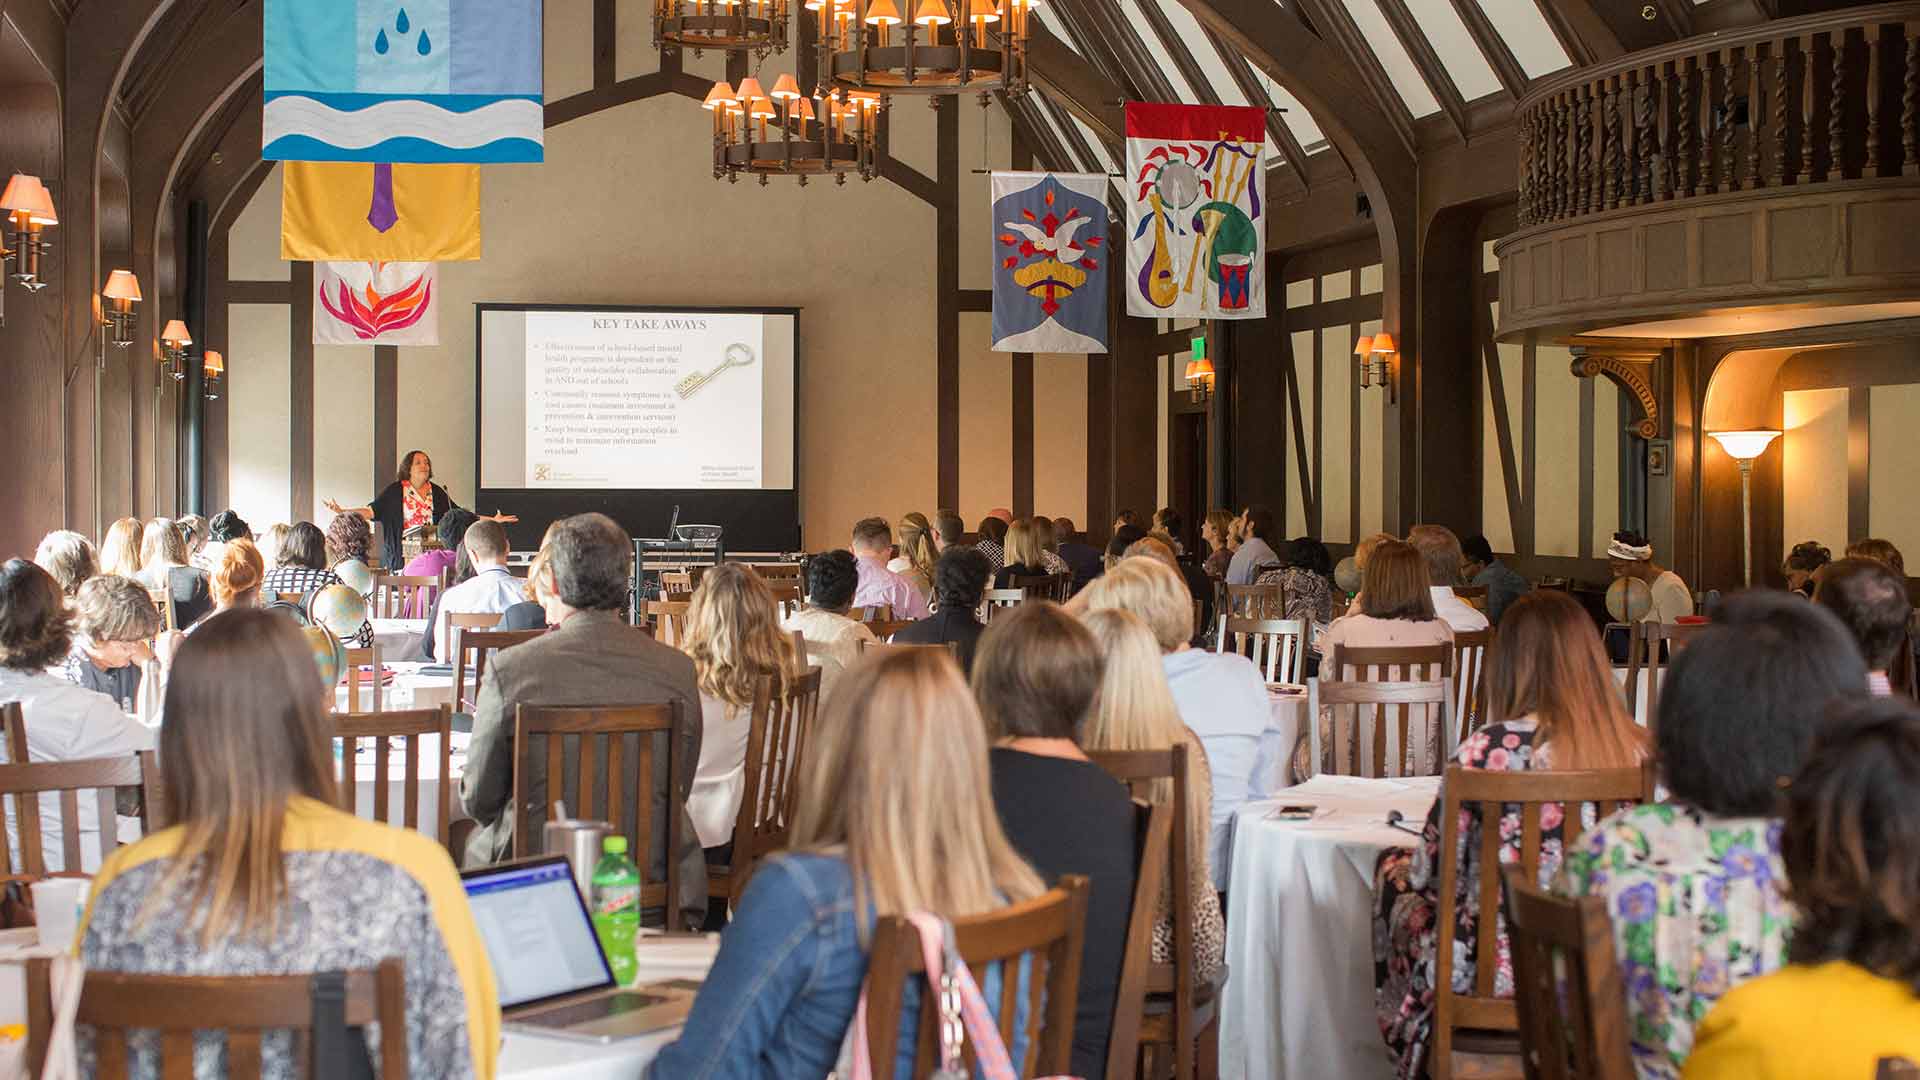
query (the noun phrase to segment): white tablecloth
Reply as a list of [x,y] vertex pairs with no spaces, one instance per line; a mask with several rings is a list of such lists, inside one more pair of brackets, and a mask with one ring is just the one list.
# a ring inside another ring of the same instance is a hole
[[[1643,727],[1648,725],[1649,719],[1647,712],[1649,670],[1643,667],[1639,673],[1639,686],[1634,708],[1634,720]],[[1625,695],[1628,679],[1628,669],[1622,665],[1611,668],[1616,683]]]
[[1391,847],[1412,847],[1417,837],[1387,826],[1388,811],[1398,809],[1414,829],[1422,824],[1439,789],[1439,778],[1377,780],[1321,776],[1287,790],[1283,801],[1312,803],[1319,808],[1312,822],[1285,822],[1268,819],[1280,801],[1249,802],[1236,817],[1226,954],[1230,973],[1222,1002],[1221,1075],[1228,1080],[1363,1080],[1392,1078],[1392,1066],[1373,1009],[1372,876],[1379,853]]
[[[660,1051],[679,1036],[681,1028],[676,1027],[605,1045],[539,1036],[511,1029],[505,1034],[497,1076],[525,1080],[637,1080]],[[645,945],[638,950],[637,983],[669,978],[703,978],[718,948],[717,935],[710,935],[704,948],[711,950],[696,971],[682,963],[695,944],[688,941],[669,946],[677,962],[656,968],[648,963]]]
[[[443,782],[452,785],[448,793],[451,820],[467,817],[460,802],[458,784],[464,771],[466,751],[472,735],[465,732],[453,732],[451,739],[452,744],[449,774],[444,780],[439,773],[438,736],[422,736],[419,743],[421,759],[419,790],[420,805],[417,829],[430,836],[437,836],[439,791]],[[360,817],[374,820],[377,765],[370,742],[362,739],[355,761],[355,813]],[[388,767],[388,820],[395,825],[404,825],[406,758],[403,742],[396,739],[390,745]]]
[[[383,666],[394,671],[396,676],[382,688],[382,708],[387,711],[430,707],[453,701],[453,678],[451,674],[421,674],[419,669],[426,665],[416,662],[388,662],[383,658]],[[360,701],[350,706],[344,676],[335,693],[335,709],[342,711],[372,711],[372,688],[364,680],[360,686]]]
[[1289,786],[1291,756],[1299,736],[1304,729],[1302,725],[1307,706],[1307,697],[1304,686],[1296,693],[1279,691],[1269,686],[1270,715],[1259,760],[1260,774],[1255,777],[1253,790],[1257,792],[1274,792]]
[[412,659],[416,654],[422,636],[427,625],[427,619],[371,619],[374,639],[381,652],[383,662]]

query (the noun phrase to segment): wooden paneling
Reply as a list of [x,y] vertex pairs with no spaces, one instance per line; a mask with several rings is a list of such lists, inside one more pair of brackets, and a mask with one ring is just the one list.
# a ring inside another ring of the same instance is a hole
[[[49,285],[33,295],[10,281],[1,282],[0,356],[6,359],[6,416],[0,424],[0,459],[9,462],[7,485],[9,512],[0,516],[0,557],[31,556],[42,535],[65,525],[65,475],[57,451],[63,444],[61,318],[66,292],[53,252],[41,257],[42,277]],[[33,81],[34,71],[8,68],[8,84],[0,87],[0,165],[57,180],[60,168],[60,128],[57,93],[49,83]],[[65,209],[65,191],[55,191],[56,207]]]

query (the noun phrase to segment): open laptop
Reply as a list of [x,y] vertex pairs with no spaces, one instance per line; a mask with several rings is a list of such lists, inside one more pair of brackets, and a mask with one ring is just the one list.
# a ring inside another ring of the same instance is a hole
[[682,979],[622,989],[616,985],[565,855],[549,855],[466,871],[462,876],[469,903],[494,971],[505,1025],[539,1034],[601,1042],[634,1037],[683,1023],[698,987]]

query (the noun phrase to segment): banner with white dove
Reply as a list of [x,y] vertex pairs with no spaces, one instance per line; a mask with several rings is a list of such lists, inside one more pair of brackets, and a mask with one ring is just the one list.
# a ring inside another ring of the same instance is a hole
[[992,350],[1025,353],[1102,353],[1108,351],[1107,214],[1105,199],[1109,179],[1103,175],[1032,172],[993,172],[991,182],[994,264],[993,275]]

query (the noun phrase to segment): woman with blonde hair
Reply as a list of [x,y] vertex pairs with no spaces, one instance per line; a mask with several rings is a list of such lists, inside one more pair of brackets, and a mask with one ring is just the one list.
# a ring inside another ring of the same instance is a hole
[[142,536],[141,549],[142,566],[135,579],[150,589],[167,589],[171,593],[178,627],[191,625],[209,612],[213,605],[207,573],[189,565],[187,543],[173,520],[157,516],[146,523]]
[[1235,516],[1227,509],[1214,509],[1208,513],[1202,527],[1202,539],[1209,546],[1210,552],[1202,566],[1209,578],[1216,580],[1224,580],[1234,552],[1238,545],[1238,530]]
[[903,516],[895,530],[899,555],[887,563],[887,569],[907,579],[925,596],[931,595],[933,568],[937,560],[933,529],[925,515],[919,512],[909,512]]
[[[991,798],[985,726],[958,669],[944,650],[910,650],[857,664],[821,709],[796,778],[799,792],[787,850],[759,863],[678,1040],[660,1051],[646,1075],[655,1079],[722,1076],[823,1076],[834,1069],[865,980],[874,918],[925,911],[950,919],[985,914],[1041,895],[1043,882],[1007,842]],[[904,1059],[893,1073],[909,1076],[919,1013],[917,988],[910,986],[902,1014]],[[990,1001],[997,997],[998,971],[976,972]],[[1025,1046],[1007,1049],[1020,1061]]]
[[995,573],[994,588],[1009,588],[1015,576],[1034,577],[1048,575],[1040,539],[1031,518],[1018,518],[1009,525],[1003,545],[1003,566]]
[[278,556],[293,527],[290,523],[282,522],[271,526],[261,534],[256,543],[264,565],[270,568],[278,565]]
[[[179,648],[168,685],[160,739],[165,797],[174,825],[110,855],[94,879],[78,952],[89,970],[145,974],[245,976],[370,968],[395,955],[405,963],[408,1061],[416,1075],[492,1077],[498,1052],[500,1013],[489,961],[449,854],[428,835],[364,820],[335,807],[334,763],[319,674],[306,641],[291,620],[265,610],[234,610],[212,618]],[[285,1032],[266,1035],[259,1047],[266,1076],[294,1074],[292,1041]],[[135,1043],[134,1073],[154,1075],[151,1048]],[[217,1053],[219,1035],[197,1035],[198,1051]],[[349,1053],[367,1045],[350,1039]]]
[[110,526],[100,544],[98,554],[98,573],[137,578],[143,566],[142,551],[143,524],[138,518],[126,517],[117,520]]
[[721,849],[730,843],[742,796],[751,713],[762,678],[775,677],[777,693],[784,694],[788,675],[796,669],[798,660],[791,635],[780,627],[777,604],[767,584],[743,563],[721,563],[705,572],[688,608],[682,650],[693,658],[701,705],[700,757],[685,806],[703,849]]
[[83,584],[98,574],[96,551],[92,542],[78,532],[60,530],[46,534],[37,547],[33,561],[51,574],[60,585],[64,595],[71,599]]

